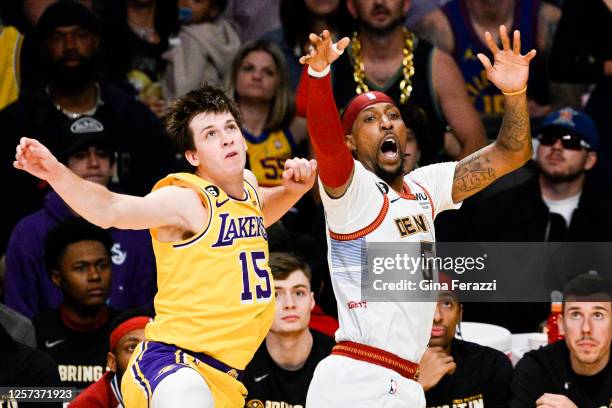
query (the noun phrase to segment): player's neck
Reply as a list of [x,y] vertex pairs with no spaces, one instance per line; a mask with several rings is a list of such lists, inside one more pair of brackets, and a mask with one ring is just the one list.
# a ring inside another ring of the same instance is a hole
[[224,177],[221,179],[214,178],[205,173],[202,169],[198,168],[195,173],[197,176],[210,182],[222,189],[226,194],[233,198],[241,200],[245,198],[244,183],[244,173],[231,176]]
[[600,359],[592,363],[585,363],[578,361],[578,359],[570,353],[570,363],[573,371],[577,374],[581,376],[592,376],[597,374],[603,370],[608,364],[610,360],[610,349],[608,349],[606,354]]
[[504,24],[510,30],[514,14],[515,0],[495,0],[495,2],[488,0],[467,0],[467,8],[472,21],[493,34],[498,33],[498,26]]
[[240,100],[240,110],[243,122],[243,128],[253,135],[256,136],[260,135],[264,130],[268,117],[270,109],[270,105],[267,103],[263,103],[259,101],[251,100]]
[[300,332],[284,334],[277,334],[270,332],[266,337],[266,347],[268,352],[276,364],[282,368],[287,370],[294,371],[302,368],[311,352],[313,344],[313,336],[308,328]]
[[575,196],[581,192],[583,188],[585,175],[582,173],[575,179],[562,182],[550,180],[545,176],[541,174],[539,178],[539,182],[542,196],[547,199],[552,200],[561,200]]
[[398,26],[390,32],[384,33],[374,31],[362,28],[359,34],[359,39],[361,43],[362,51],[362,55],[365,61],[378,61],[381,63],[386,61],[395,59],[399,56],[403,56],[404,42],[404,33],[402,27]]

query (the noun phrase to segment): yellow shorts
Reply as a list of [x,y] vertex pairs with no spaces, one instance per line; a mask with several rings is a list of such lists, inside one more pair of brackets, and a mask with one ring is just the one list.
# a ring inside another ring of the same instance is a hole
[[[235,370],[231,370],[227,373],[204,363],[196,357],[198,353],[190,353],[175,346],[157,342],[146,341],[138,344],[131,357],[127,368],[122,379],[121,390],[125,408],[146,408],[150,406],[152,396],[158,384],[167,376],[182,368],[192,368],[201,375],[206,382],[213,396],[215,407],[224,408],[244,407],[247,391],[243,384],[237,380]],[[180,406],[180,401],[177,401],[177,406]]]

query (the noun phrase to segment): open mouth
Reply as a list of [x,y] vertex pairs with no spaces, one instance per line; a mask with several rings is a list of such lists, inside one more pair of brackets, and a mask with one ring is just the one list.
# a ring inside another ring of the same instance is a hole
[[239,154],[236,152],[230,152],[224,157],[227,158],[231,158],[236,156]]
[[390,137],[386,139],[385,139],[381,145],[380,149],[384,157],[391,159],[395,159],[398,155],[398,144],[394,137]]

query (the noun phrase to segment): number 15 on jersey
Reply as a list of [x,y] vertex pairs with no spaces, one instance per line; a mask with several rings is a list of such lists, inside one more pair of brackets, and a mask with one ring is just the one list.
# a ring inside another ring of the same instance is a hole
[[[239,253],[239,258],[242,270],[242,279],[243,289],[241,295],[241,303],[249,303],[253,302],[253,296],[255,293],[255,302],[266,301],[270,299],[272,292],[271,280],[269,271],[261,266],[266,260],[266,255],[264,251],[243,252]],[[251,290],[250,277],[253,273],[259,282],[254,285],[254,292]]]

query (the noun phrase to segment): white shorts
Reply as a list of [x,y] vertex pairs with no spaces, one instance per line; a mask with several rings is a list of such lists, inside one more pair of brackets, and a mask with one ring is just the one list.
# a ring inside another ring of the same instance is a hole
[[425,398],[423,388],[417,382],[410,380],[387,368],[347,357],[336,355],[331,355],[322,360],[317,366],[308,390],[306,407],[311,408],[343,407],[378,408],[425,408]]

